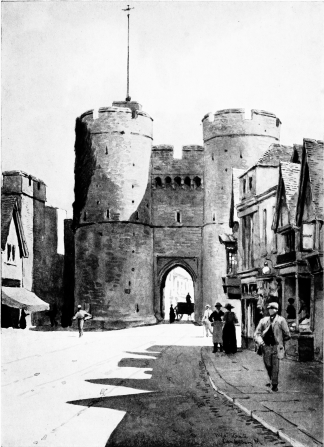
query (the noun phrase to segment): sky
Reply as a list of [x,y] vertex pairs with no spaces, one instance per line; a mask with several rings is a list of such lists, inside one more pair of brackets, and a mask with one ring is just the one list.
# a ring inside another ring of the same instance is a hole
[[[324,2],[207,2],[201,1],[181,2],[129,2],[132,8],[130,21],[130,97],[143,105],[143,109],[154,119],[153,128],[154,144],[173,144],[178,157],[184,144],[203,144],[201,120],[205,114],[228,108],[244,108],[249,118],[251,109],[262,109],[276,114],[282,122],[281,144],[302,144],[303,138],[323,139],[324,53]],[[74,194],[74,131],[76,118],[87,110],[110,105],[116,100],[125,100],[126,93],[127,29],[126,2],[65,1],[21,2],[2,2],[2,170],[22,170],[43,180],[47,186],[48,204],[67,210],[70,218]]]

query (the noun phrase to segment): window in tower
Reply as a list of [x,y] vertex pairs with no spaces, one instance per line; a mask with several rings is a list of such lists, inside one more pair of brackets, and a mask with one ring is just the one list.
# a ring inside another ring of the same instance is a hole
[[84,212],[84,221],[88,220],[87,219],[87,212]]
[[176,221],[177,223],[181,223],[182,222],[182,218],[181,213],[180,211],[176,211],[175,215]]
[[201,180],[198,176],[193,179],[195,187],[198,188],[201,186]]
[[178,177],[175,177],[174,181],[176,185],[181,186],[181,178],[177,176]]
[[105,154],[108,155],[108,149],[106,145]]
[[110,211],[108,208],[106,211],[106,218],[109,219],[110,217]]
[[155,186],[158,187],[162,187],[162,181],[160,177],[156,177],[155,180]]
[[190,177],[186,177],[184,181],[184,183],[186,186],[190,188],[191,184],[191,180]]
[[139,213],[137,210],[135,214],[135,219],[138,220],[139,220]]
[[216,212],[213,212],[212,215],[212,221],[215,222],[216,220]]
[[165,182],[166,188],[170,188],[172,184],[172,182],[171,177],[168,176],[165,178]]

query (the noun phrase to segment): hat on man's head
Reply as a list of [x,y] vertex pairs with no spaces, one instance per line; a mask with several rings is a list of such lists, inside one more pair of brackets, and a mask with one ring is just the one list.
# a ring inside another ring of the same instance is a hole
[[235,307],[233,306],[229,303],[227,303],[224,307],[229,310],[230,310]]
[[222,304],[219,302],[218,301],[215,305],[215,307],[222,307]]
[[279,304],[276,302],[270,302],[269,304],[268,302],[267,309],[273,308],[272,309],[280,310],[279,309]]
[[206,309],[208,306],[208,308],[212,307],[208,304],[205,305]]
[[82,306],[80,305],[76,306],[79,308],[77,309],[81,309]]
[[290,298],[289,297],[288,302],[292,304],[292,302],[293,304],[295,300],[294,299],[294,298]]

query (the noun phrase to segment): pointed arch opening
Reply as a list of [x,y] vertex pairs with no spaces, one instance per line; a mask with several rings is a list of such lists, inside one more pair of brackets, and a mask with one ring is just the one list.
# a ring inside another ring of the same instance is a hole
[[160,273],[160,310],[162,318],[168,321],[170,318],[170,310],[172,305],[176,316],[176,321],[194,321],[195,285],[196,275],[189,266],[179,262],[168,266]]

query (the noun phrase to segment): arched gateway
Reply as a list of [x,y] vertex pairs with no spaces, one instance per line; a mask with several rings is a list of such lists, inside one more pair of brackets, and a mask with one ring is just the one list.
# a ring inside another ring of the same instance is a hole
[[156,262],[155,289],[155,314],[158,319],[164,319],[163,304],[163,290],[165,286],[165,282],[168,275],[174,268],[179,267],[183,268],[187,272],[188,272],[193,282],[195,302],[195,320],[199,319],[203,307],[201,291],[201,275],[199,269],[199,265],[198,258],[193,257],[189,258],[169,257],[158,257]]
[[223,110],[202,118],[204,147],[196,145],[183,146],[181,158],[174,158],[173,146],[165,145],[153,146],[153,120],[136,101],[117,101],[110,107],[103,107],[96,111],[90,110],[79,117],[76,122],[75,161],[75,200],[73,206],[73,224],[75,235],[75,303],[90,308],[95,320],[100,322],[101,326],[121,324],[137,325],[154,323],[162,318],[161,292],[167,273],[176,266],[183,267],[191,276],[194,284],[196,321],[201,319],[205,303],[212,305],[217,300],[224,301],[225,297],[222,285],[222,278],[226,273],[225,251],[219,241],[219,234],[229,232],[228,224],[232,178],[232,168],[247,168],[262,155],[271,143],[279,142],[280,120],[267,112],[253,110],[250,121],[245,119],[244,109]]

